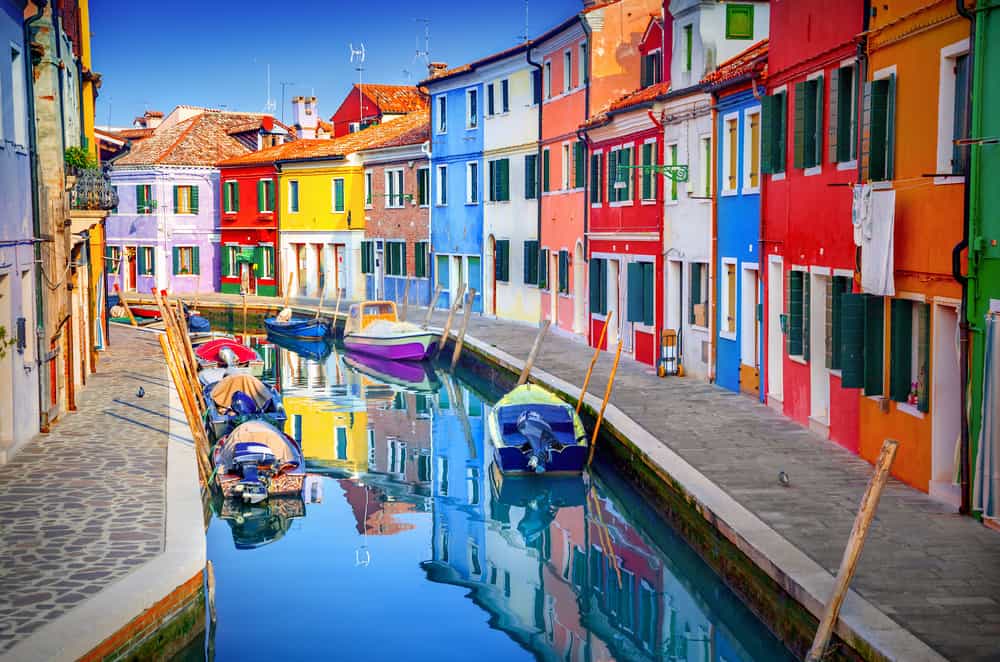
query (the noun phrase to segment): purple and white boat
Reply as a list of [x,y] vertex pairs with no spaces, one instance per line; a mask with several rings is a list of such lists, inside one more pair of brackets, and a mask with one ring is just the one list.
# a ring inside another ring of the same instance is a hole
[[440,338],[439,334],[411,323],[398,321],[395,303],[390,301],[373,301],[351,305],[344,333],[344,345],[347,350],[366,354],[384,359],[402,361],[419,361],[431,356]]

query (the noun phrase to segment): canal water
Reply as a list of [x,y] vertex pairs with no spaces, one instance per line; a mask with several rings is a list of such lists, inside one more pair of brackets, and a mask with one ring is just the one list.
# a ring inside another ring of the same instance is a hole
[[282,348],[259,336],[250,338],[265,360],[265,379],[279,382],[288,416],[287,433],[301,441],[309,472],[302,499],[273,500],[253,506],[215,501],[207,534],[208,556],[214,565],[216,622],[177,657],[186,660],[328,659],[335,660],[608,660],[771,661],[792,659],[788,652],[666,523],[609,470],[597,465],[588,479],[503,480],[494,470],[484,419],[499,395],[486,385],[434,366],[395,367],[313,347]]

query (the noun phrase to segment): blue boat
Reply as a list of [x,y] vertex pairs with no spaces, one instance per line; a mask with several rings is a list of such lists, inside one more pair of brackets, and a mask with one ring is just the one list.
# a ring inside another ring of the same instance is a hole
[[297,339],[277,334],[273,334],[268,332],[268,340],[278,346],[293,352],[307,359],[319,362],[323,361],[328,357],[332,350],[332,346],[331,342],[328,338],[324,338],[309,340]]
[[210,322],[199,314],[195,313],[193,314],[189,314],[187,322],[189,331],[193,333],[200,333],[209,332],[211,328]]
[[265,318],[264,323],[268,333],[287,338],[299,340],[316,340],[328,337],[331,332],[330,322],[324,319],[316,318],[293,318],[288,321],[281,321],[276,317]]
[[487,426],[493,447],[497,468],[506,475],[557,474],[580,474],[587,463],[589,445],[582,422],[573,407],[542,387],[530,383],[515,388],[498,401],[488,415]]
[[205,423],[209,438],[214,441],[223,437],[244,422],[252,420],[263,420],[282,430],[287,418],[280,393],[246,372],[239,372],[225,377],[204,387],[204,396],[206,404]]

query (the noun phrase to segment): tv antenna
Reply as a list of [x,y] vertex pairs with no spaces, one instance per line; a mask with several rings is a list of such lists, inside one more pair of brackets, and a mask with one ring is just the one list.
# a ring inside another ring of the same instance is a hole
[[415,18],[414,21],[424,24],[424,47],[422,50],[419,45],[419,36],[415,37],[415,55],[412,62],[416,62],[421,59],[425,66],[429,66],[430,60],[430,51],[429,44],[430,38],[429,31],[430,19],[426,18]]
[[294,82],[281,81],[279,84],[281,88],[281,120],[283,124],[285,121],[285,94],[286,88],[291,86],[295,84]]
[[359,119],[358,125],[360,130],[364,121],[364,96],[362,92],[364,64],[366,57],[366,50],[363,41],[358,48],[354,48],[353,43],[349,44],[350,56],[350,61],[352,64],[356,63],[355,69],[358,71]]
[[266,100],[264,106],[264,112],[267,113],[273,114],[276,107],[274,99],[271,96],[271,79],[270,64],[266,64]]
[[529,0],[524,0],[524,30],[522,34],[518,36],[519,41],[523,43],[528,41],[530,33],[529,28]]

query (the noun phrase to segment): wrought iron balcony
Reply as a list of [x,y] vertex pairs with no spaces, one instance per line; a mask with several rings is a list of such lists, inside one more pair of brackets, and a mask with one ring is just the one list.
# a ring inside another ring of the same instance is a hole
[[109,211],[118,206],[118,195],[115,189],[111,184],[109,175],[102,169],[82,169],[67,167],[67,176],[76,178],[69,190],[71,208],[75,210],[100,210]]

